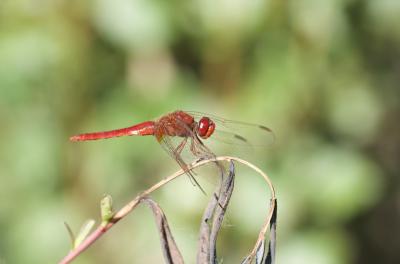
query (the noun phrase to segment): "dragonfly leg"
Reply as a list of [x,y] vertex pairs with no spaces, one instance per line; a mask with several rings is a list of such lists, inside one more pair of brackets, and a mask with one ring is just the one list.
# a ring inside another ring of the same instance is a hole
[[199,187],[199,188],[204,195],[208,195],[207,194],[196,179],[194,173],[195,175],[194,171],[191,171],[186,168],[183,170],[186,170],[186,174],[188,175],[190,180],[194,187],[195,186]]
[[174,151],[175,153],[175,155],[180,155],[185,146],[187,142],[187,137],[185,137],[182,141],[176,148]]
[[199,144],[203,145],[202,141],[201,143],[201,140],[192,138],[190,146],[190,149],[191,151],[195,156],[200,158],[200,160],[205,159],[205,156],[203,152],[199,150],[198,149],[196,146],[195,141],[197,141],[199,142]]
[[[185,137],[182,141],[175,149],[173,152],[174,155],[176,160],[180,159],[180,155],[186,145],[187,141],[187,137]],[[193,173],[195,174],[194,171]],[[186,171],[186,168],[185,169]]]
[[181,159],[180,155],[185,146],[187,142],[187,137],[185,137],[179,145],[174,149],[173,153],[175,157],[175,158],[178,162],[187,175],[188,175],[191,182],[194,186],[198,186],[201,191],[205,196],[206,194],[206,193],[204,189],[201,186],[195,178],[196,173],[195,172],[190,170],[187,168],[187,164]]

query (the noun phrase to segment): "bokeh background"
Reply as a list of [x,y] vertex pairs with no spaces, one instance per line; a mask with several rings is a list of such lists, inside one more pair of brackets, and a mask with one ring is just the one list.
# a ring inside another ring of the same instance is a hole
[[[68,137],[76,133],[125,127],[140,121],[152,119],[177,108],[207,112],[233,119],[261,123],[273,128],[277,137],[275,143],[256,154],[236,153],[264,169],[273,180],[278,194],[278,263],[400,263],[400,190],[399,186],[400,128],[400,2],[395,0],[290,0],[197,0],[193,1],[119,0],[66,1],[62,0],[0,0],[0,263],[56,263],[69,251],[70,242],[62,222],[67,221],[76,233],[87,218],[99,219],[99,202],[104,193],[112,194],[116,208],[121,207],[138,193],[179,168],[151,137],[117,139],[76,144],[68,141]],[[266,215],[269,196],[266,186],[258,175],[238,165],[236,187],[227,220],[219,240],[219,255],[225,263],[237,263],[249,252]],[[161,263],[163,259],[154,222],[148,209],[140,207],[114,228],[78,259],[74,263]],[[188,263],[194,263],[200,217],[208,200],[183,177],[153,195],[165,210],[178,245]],[[202,183],[212,191],[213,181],[208,179]]]

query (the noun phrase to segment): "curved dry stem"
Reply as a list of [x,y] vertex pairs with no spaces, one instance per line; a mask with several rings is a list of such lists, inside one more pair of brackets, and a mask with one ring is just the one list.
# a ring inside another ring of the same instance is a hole
[[[119,221],[136,208],[142,199],[178,177],[186,173],[181,168],[180,170],[165,178],[141,193],[117,212],[115,214],[109,221],[107,224],[101,224],[78,246],[70,251],[58,264],[65,264],[69,263],[88,248],[90,246],[105,233]],[[274,188],[270,179],[263,171],[251,163],[240,158],[228,156],[220,156],[215,158],[203,160],[188,165],[187,169],[192,170],[211,162],[220,161],[229,161],[233,160],[243,164],[249,167],[261,175],[267,183],[271,192],[271,204],[268,216],[260,232],[256,243],[248,258],[250,257],[250,261],[255,256],[258,246],[264,241],[266,232],[268,231],[268,226],[272,217],[275,207],[276,196]]]

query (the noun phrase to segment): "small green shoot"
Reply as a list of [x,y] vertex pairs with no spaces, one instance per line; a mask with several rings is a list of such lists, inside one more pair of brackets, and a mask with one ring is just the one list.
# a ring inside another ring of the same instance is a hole
[[115,212],[114,211],[112,207],[112,202],[113,204],[112,197],[109,195],[105,195],[101,201],[100,205],[101,209],[101,213],[102,225],[104,226],[108,224],[114,215]]

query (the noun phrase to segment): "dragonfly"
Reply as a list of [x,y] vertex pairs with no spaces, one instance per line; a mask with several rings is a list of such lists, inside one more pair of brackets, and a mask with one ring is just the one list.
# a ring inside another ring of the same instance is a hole
[[[83,141],[104,139],[125,136],[154,136],[164,149],[178,164],[189,177],[195,186],[196,184],[202,192],[206,193],[195,178],[193,172],[188,169],[188,164],[181,155],[187,145],[190,153],[199,160],[216,158],[216,156],[206,145],[204,141],[211,139],[227,144],[252,146],[251,140],[240,134],[236,131],[241,131],[245,128],[255,131],[261,132],[261,146],[266,145],[274,138],[273,132],[269,127],[262,125],[244,122],[230,120],[213,115],[199,112],[194,112],[179,110],[166,114],[155,120],[142,122],[129,127],[107,131],[80,134],[70,137],[70,141]],[[174,138],[179,140],[173,140]]]

